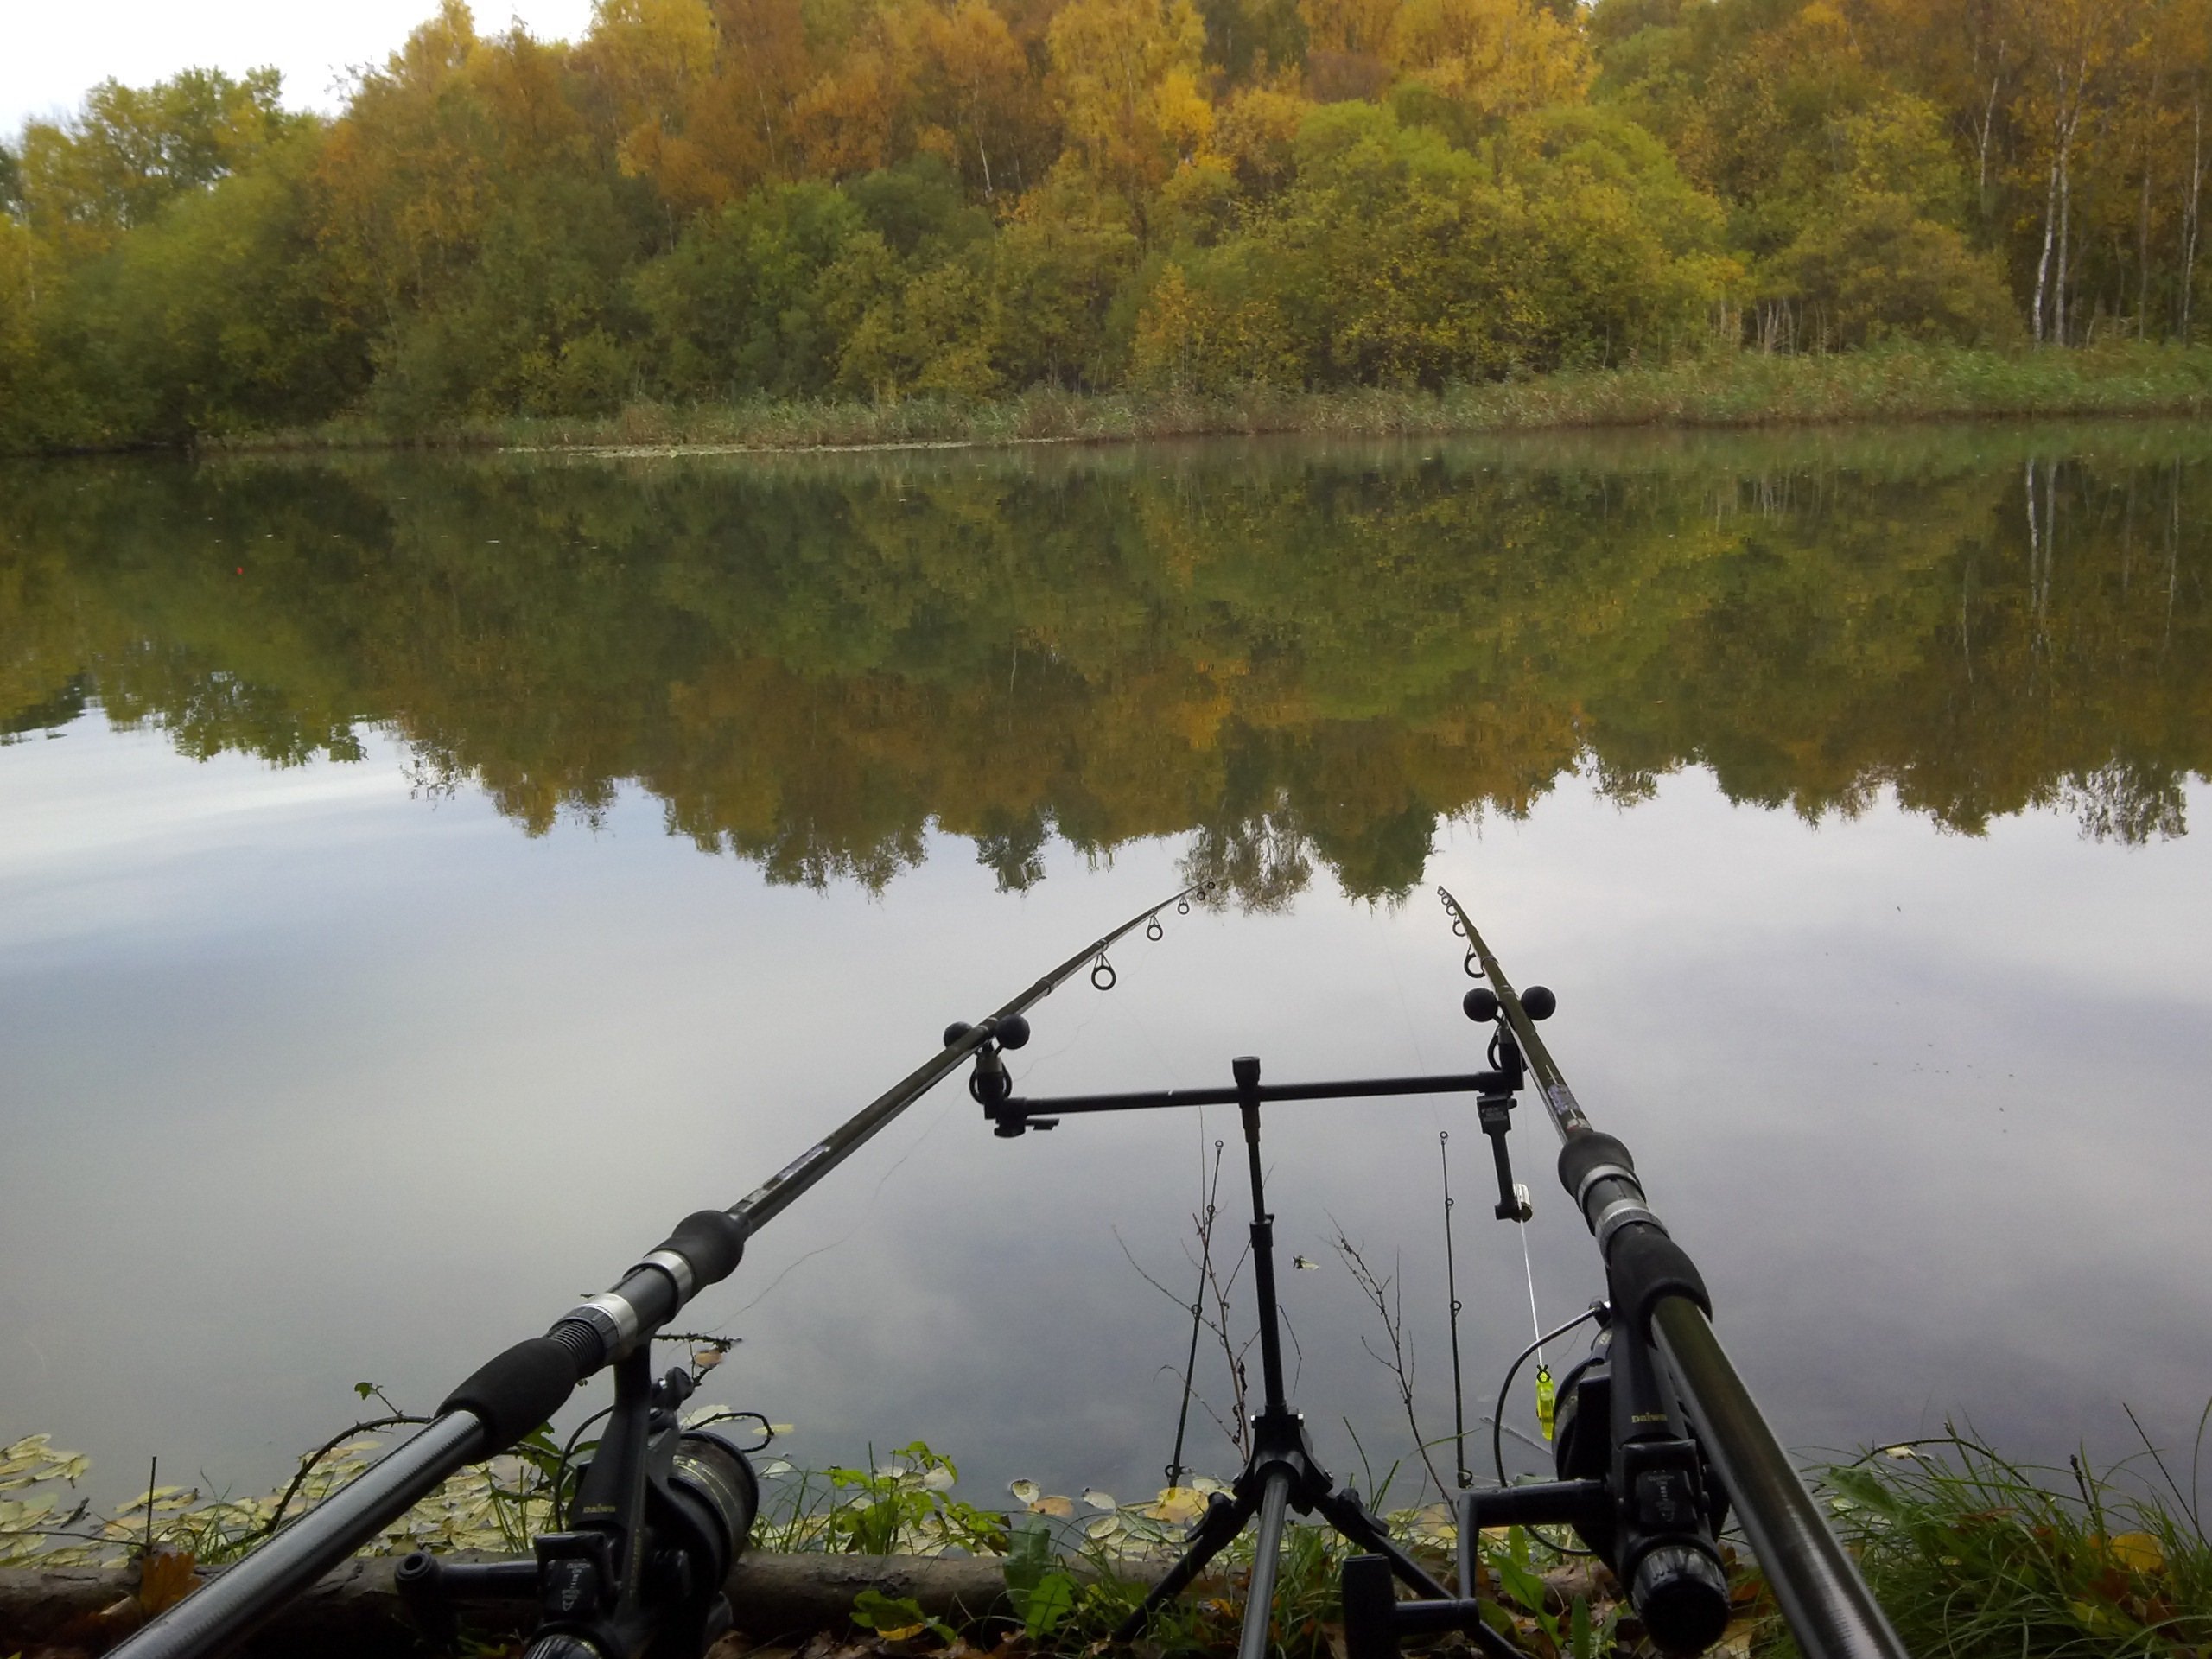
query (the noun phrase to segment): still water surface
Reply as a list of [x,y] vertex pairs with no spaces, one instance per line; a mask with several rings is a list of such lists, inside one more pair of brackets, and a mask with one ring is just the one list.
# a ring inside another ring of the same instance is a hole
[[[2185,1444],[2212,1385],[2212,431],[2150,426],[1371,447],[1230,444],[1084,454],[44,465],[0,470],[0,1440],[41,1429],[94,1457],[96,1490],[120,1493],[145,1463],[257,1489],[352,1414],[358,1380],[416,1406],[613,1276],[691,1208],[727,1205],[1050,962],[1192,876],[1222,880],[1229,901],[1118,948],[1110,995],[1076,983],[1043,1005],[1015,1074],[1037,1095],[1218,1081],[1239,1052],[1281,1078],[1471,1066],[1457,950],[1428,889],[1452,884],[1517,977],[1560,992],[1553,1044],[1596,1122],[1624,1136],[1715,1291],[1720,1331],[1791,1445],[1846,1449],[1965,1420],[2025,1457],[2126,1450],[2126,1401],[2166,1444]],[[1141,1494],[1168,1456],[1187,1321],[1189,1220],[1229,1113],[1095,1119],[1001,1143],[955,1084],[930,1097],[767,1230],[689,1320],[744,1338],[709,1396],[798,1425],[784,1451],[817,1464],[924,1437],[958,1458],[980,1502],[1012,1475]],[[1489,1174],[1469,1106],[1429,1100],[1278,1108],[1267,1131],[1285,1278],[1301,1406],[1339,1474],[1408,1451],[1375,1320],[1332,1244],[1341,1233],[1402,1293],[1426,1433],[1449,1425],[1438,1135],[1470,1199]],[[1457,1226],[1470,1392],[1484,1399],[1529,1327],[1520,1243],[1466,1201]],[[1549,1178],[1549,1132],[1522,1124],[1535,1293],[1552,1324],[1599,1288],[1594,1251]],[[1202,1415],[1193,1461],[1226,1475],[1235,1458]],[[1227,1409],[1226,1363],[1202,1350],[1199,1394]]]

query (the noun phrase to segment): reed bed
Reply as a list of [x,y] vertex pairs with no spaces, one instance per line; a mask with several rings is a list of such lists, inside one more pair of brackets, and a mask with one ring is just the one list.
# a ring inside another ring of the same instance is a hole
[[929,397],[887,401],[753,397],[712,404],[635,403],[610,416],[468,420],[420,433],[396,432],[353,417],[290,431],[232,436],[209,446],[238,451],[420,448],[652,453],[673,450],[792,450],[1128,442],[1211,435],[1299,433],[1370,437],[1573,428],[1677,426],[1731,428],[1923,420],[2212,416],[2212,347],[2114,344],[2088,350],[1983,351],[1916,346],[1798,356],[1723,353],[1669,365],[1571,372],[1431,390],[1371,388],[1305,391],[1256,385],[1229,391],[1078,392],[1039,388],[995,401]]

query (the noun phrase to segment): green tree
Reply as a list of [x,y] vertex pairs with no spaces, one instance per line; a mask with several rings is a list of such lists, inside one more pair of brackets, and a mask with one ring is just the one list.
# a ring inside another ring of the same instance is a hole
[[655,362],[663,384],[681,395],[810,394],[827,390],[836,373],[842,340],[835,326],[841,296],[825,278],[863,237],[874,237],[859,205],[833,186],[807,182],[766,186],[693,225],[673,251],[644,268],[636,277],[637,297],[650,322]]
[[40,234],[73,258],[110,247],[124,231],[149,222],[169,200],[236,172],[299,126],[303,118],[283,111],[279,73],[262,67],[235,81],[220,71],[191,69],[146,88],[130,88],[110,79],[92,90],[79,113],[60,123],[32,122],[23,130],[21,153],[12,162],[22,209]]
[[61,302],[77,336],[70,354],[79,381],[99,410],[103,435],[124,442],[178,442],[213,434],[315,420],[334,413],[365,385],[368,361],[358,297],[346,294],[317,244],[315,174],[320,137],[310,129],[264,152],[254,162],[202,191],[179,196],[106,254],[73,275]]
[[1974,345],[2003,343],[2018,336],[2018,316],[1996,260],[1973,249],[1959,230],[1917,214],[1908,197],[1879,192],[1842,195],[1833,214],[1808,228],[1775,263],[1783,291],[1808,308],[1810,341],[1853,347],[1891,340],[1935,340]]

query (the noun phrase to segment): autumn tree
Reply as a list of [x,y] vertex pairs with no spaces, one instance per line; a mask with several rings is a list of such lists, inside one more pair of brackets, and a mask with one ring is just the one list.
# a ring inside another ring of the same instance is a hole
[[1536,0],[1406,0],[1392,38],[1395,64],[1408,86],[1448,106],[1461,130],[1471,135],[1495,129],[1507,120],[1545,107],[1580,102],[1592,77],[1592,61],[1575,21],[1566,21]]
[[1069,0],[1053,18],[1047,39],[1072,154],[1099,187],[1131,199],[1158,186],[1180,162],[1195,154],[1212,126],[1212,109],[1200,89],[1205,29],[1190,0]]
[[[671,207],[715,199],[708,163],[684,130],[685,116],[713,71],[719,48],[717,26],[707,0],[596,0],[591,29],[575,53],[575,67],[597,106],[594,124],[613,137],[619,164],[627,175],[651,178]],[[666,219],[673,240],[673,213]]]
[[1007,17],[986,0],[911,0],[893,15],[895,46],[908,65],[913,147],[949,161],[983,200],[1018,195],[1044,179],[1059,149],[1058,118]]

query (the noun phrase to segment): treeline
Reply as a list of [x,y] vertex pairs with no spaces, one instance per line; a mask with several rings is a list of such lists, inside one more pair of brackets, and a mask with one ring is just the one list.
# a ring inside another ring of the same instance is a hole
[[2212,772],[2212,473],[2203,442],[2147,433],[2062,466],[2032,444],[1967,432],[1808,463],[1802,442],[1580,461],[1548,440],[1540,465],[1454,446],[1419,464],[1376,452],[1073,455],[1052,465],[696,463],[670,469],[381,457],[332,465],[103,463],[0,469],[0,733],[54,729],[96,705],[112,723],[156,727],[184,753],[245,751],[281,764],[358,757],[378,730],[403,745],[424,788],[476,787],[533,832],[639,787],[663,802],[669,830],[789,881],[883,883],[921,858],[931,830],[967,837],[1008,887],[1035,880],[1052,839],[1102,855],[1137,837],[1189,836],[1194,867],[1262,905],[1294,893],[1321,864],[1353,893],[1402,897],[1420,878],[1441,820],[1477,811],[1515,815],[1580,777],[1628,804],[1681,766],[1707,766],[1730,798],[1818,817],[1884,797],[1965,834],[2030,807],[2071,810],[2088,833],[2133,842],[2183,832],[2188,780]]
[[147,90],[102,85],[67,121],[29,124],[0,159],[0,448],[163,442],[359,414],[405,434],[462,417],[605,412],[634,401],[820,396],[982,397],[1025,388],[1421,386],[1731,349],[1825,350],[1897,339],[1987,343],[2202,337],[2212,0],[604,0],[579,43],[478,34],[461,0],[448,0],[382,67],[359,75],[334,120],[285,112],[275,75],[191,72]]

